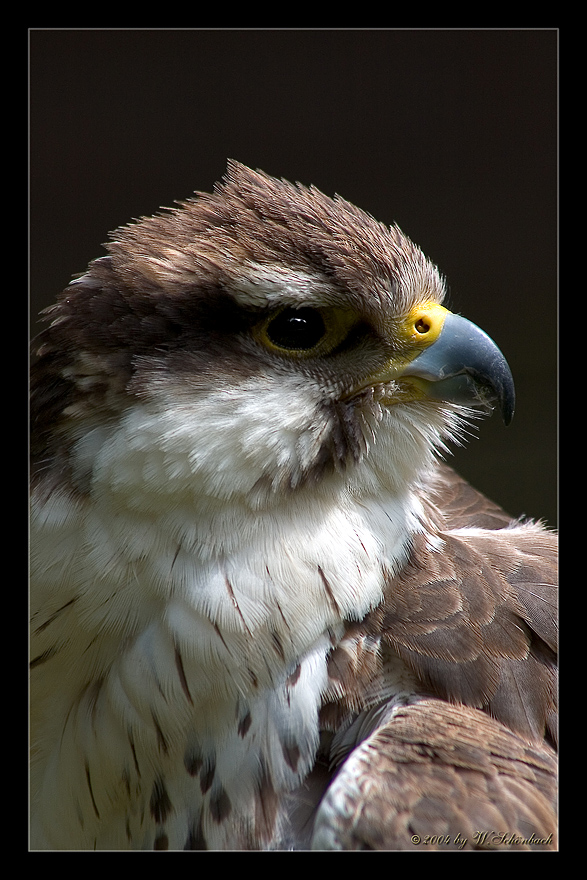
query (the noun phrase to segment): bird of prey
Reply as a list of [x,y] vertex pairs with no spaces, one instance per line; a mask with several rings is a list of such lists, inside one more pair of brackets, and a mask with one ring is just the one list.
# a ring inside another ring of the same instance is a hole
[[32,369],[31,658],[31,848],[43,850],[546,850],[556,848],[556,538],[538,522],[513,521],[443,463],[449,443],[460,440],[474,415],[498,406],[507,424],[514,413],[514,385],[506,359],[484,331],[442,305],[446,287],[437,269],[397,226],[387,227],[343,199],[230,162],[224,179],[214,189],[114,232],[106,250],[46,311]]

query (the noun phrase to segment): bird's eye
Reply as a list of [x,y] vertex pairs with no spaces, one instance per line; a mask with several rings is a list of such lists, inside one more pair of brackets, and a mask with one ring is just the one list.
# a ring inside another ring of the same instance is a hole
[[308,351],[316,347],[326,333],[326,327],[321,312],[313,308],[286,308],[270,321],[266,328],[267,336],[271,343],[279,348],[294,351]]
[[275,353],[294,359],[312,358],[326,356],[336,351],[349,338],[350,332],[357,323],[357,315],[353,311],[339,308],[335,306],[311,307],[307,306],[296,308],[292,306],[286,306],[271,314],[253,328],[253,335],[264,347]]

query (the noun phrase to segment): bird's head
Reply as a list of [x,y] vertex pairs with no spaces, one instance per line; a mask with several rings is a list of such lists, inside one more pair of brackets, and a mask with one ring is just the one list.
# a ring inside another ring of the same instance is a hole
[[381,481],[404,486],[462,426],[472,409],[497,402],[507,423],[513,414],[514,394],[512,376],[500,350],[477,326],[441,306],[446,289],[437,269],[397,226],[388,228],[341,198],[330,199],[313,187],[295,186],[231,162],[225,179],[209,194],[201,194],[166,212],[115,231],[106,256],[93,262],[86,273],[71,283],[45,317],[47,326],[38,339],[39,357],[33,371],[33,444],[39,475],[60,472],[82,492],[90,491],[104,444],[109,444],[123,422],[129,439],[135,437],[145,481],[158,467],[170,486],[194,479],[197,490],[222,499],[237,494],[261,505],[274,495],[343,479],[350,490],[358,493]]

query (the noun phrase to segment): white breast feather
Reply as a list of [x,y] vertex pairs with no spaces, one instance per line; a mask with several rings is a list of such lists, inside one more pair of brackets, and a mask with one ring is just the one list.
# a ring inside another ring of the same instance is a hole
[[[191,819],[209,796],[183,770],[186,747],[195,739],[204,753],[214,754],[216,793],[220,785],[235,811],[246,817],[261,763],[276,789],[293,788],[311,767],[317,745],[317,714],[326,680],[326,656],[345,618],[360,618],[382,599],[382,569],[395,570],[404,558],[410,533],[419,528],[418,511],[407,498],[378,490],[378,496],[349,492],[338,473],[306,491],[274,496],[270,507],[253,490],[260,480],[309,453],[313,430],[300,440],[307,418],[296,395],[272,395],[264,388],[262,411],[253,395],[218,392],[201,404],[134,404],[115,427],[98,428],[80,440],[74,451],[75,477],[90,488],[93,503],[69,501],[56,492],[33,511],[31,528],[37,553],[32,562],[34,647],[38,655],[57,646],[58,652],[46,668],[60,681],[53,718],[68,717],[64,733],[58,723],[43,730],[44,742],[38,761],[42,827],[32,832],[39,844],[91,846],[100,828],[99,846],[124,845],[129,787],[143,792],[134,806],[149,798],[147,779],[155,781],[158,766],[166,767],[166,782],[177,816],[169,825],[181,847]],[[208,820],[207,839],[212,845],[229,846],[229,829]],[[239,737],[235,723],[237,713],[250,713],[251,726],[246,737]],[[284,744],[292,739],[300,753],[294,769],[284,759]],[[96,814],[114,811],[113,827],[103,830]],[[145,824],[133,831],[152,846],[152,831]],[[66,816],[52,810],[49,803],[76,804]],[[158,719],[165,741],[165,756],[154,720]],[[40,668],[38,701],[42,706],[43,672]],[[43,625],[68,602],[49,627]],[[296,669],[296,687],[286,683]],[[177,673],[180,655],[184,679]],[[177,810],[178,797],[186,809]]]

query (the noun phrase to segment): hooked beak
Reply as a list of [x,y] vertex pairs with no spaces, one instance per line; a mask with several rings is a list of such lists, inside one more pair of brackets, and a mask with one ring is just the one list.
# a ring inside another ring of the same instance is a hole
[[[506,426],[512,421],[515,404],[515,392],[513,378],[506,359],[491,338],[471,321],[450,312],[436,302],[427,302],[414,307],[403,320],[390,331],[403,353],[393,356],[361,383],[361,388],[400,381],[405,391],[407,385],[415,399],[426,397],[464,405],[498,403]],[[389,404],[405,401],[405,395],[394,396],[393,392],[388,400]]]
[[509,425],[513,417],[515,405],[515,388],[510,368],[504,356],[492,339],[476,325],[463,317],[447,312],[441,329],[436,339],[430,346],[419,353],[407,366],[401,374],[402,378],[420,380],[417,384],[432,398],[462,404],[498,402],[505,425]]

